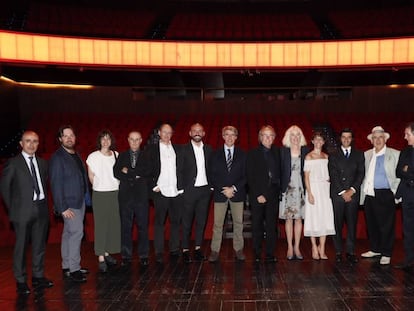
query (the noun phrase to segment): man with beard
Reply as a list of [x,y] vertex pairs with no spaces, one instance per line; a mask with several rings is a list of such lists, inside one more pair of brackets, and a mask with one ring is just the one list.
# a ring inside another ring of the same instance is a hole
[[212,153],[212,147],[203,144],[202,140],[205,135],[204,127],[200,123],[195,123],[190,127],[189,135],[191,138],[190,142],[183,147],[182,152],[182,157],[180,162],[180,169],[182,172],[184,193],[183,198],[184,202],[183,207],[182,221],[183,235],[182,241],[183,255],[183,261],[189,264],[192,260],[190,253],[190,241],[193,222],[195,218],[195,240],[194,261],[203,261],[206,259],[201,249],[207,218],[211,191],[208,181],[208,166],[209,158]]
[[73,129],[70,125],[66,125],[59,128],[58,136],[61,146],[51,157],[49,170],[55,213],[62,216],[64,223],[61,245],[62,266],[64,277],[68,277],[75,282],[85,282],[88,270],[81,267],[80,263],[81,257],[80,255],[81,243],[83,235],[83,223],[86,203],[90,204],[90,197],[88,185],[88,179],[84,163],[75,149],[76,137]]

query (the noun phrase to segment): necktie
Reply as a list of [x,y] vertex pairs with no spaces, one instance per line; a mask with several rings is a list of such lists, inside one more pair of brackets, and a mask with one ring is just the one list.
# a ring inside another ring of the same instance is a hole
[[231,170],[232,160],[231,150],[229,149],[227,149],[228,152],[226,162],[228,171],[230,171]]
[[134,168],[135,168],[137,159],[137,152],[132,152],[131,155],[131,167]]
[[40,189],[39,185],[35,168],[33,161],[33,156],[31,156],[29,157],[30,163],[30,167],[32,178],[33,184],[33,188],[36,194],[36,200],[40,199],[39,198],[40,193]]
[[348,158],[349,158],[349,152],[347,148],[345,151],[345,157]]

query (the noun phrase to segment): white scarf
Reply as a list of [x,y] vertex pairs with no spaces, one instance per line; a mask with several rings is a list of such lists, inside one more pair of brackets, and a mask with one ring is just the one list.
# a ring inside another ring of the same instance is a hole
[[374,187],[374,177],[377,157],[385,154],[386,150],[386,144],[377,154],[374,147],[372,157],[371,159],[368,170],[366,174],[366,180],[365,184],[364,189],[363,188],[365,194],[371,196],[375,196]]

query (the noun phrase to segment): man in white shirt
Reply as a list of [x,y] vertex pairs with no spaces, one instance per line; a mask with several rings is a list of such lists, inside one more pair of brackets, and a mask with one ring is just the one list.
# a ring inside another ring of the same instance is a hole
[[154,203],[155,211],[154,234],[154,246],[157,263],[163,264],[164,258],[164,245],[165,223],[168,214],[170,225],[169,248],[171,259],[177,259],[180,254],[180,228],[182,201],[181,177],[178,173],[177,166],[177,162],[179,159],[179,148],[170,141],[173,134],[173,128],[168,124],[164,124],[160,126],[158,133],[160,139],[158,143],[148,146],[148,165],[150,169],[152,196]]
[[190,244],[191,234],[194,218],[195,220],[195,238],[194,261],[203,261],[206,259],[201,249],[202,244],[204,237],[205,226],[207,221],[211,192],[208,180],[208,165],[209,159],[212,153],[212,148],[204,144],[202,140],[205,135],[204,127],[200,123],[196,123],[191,126],[189,133],[191,139],[189,143],[183,146],[182,151],[182,155],[180,163],[180,171],[182,171],[184,192],[183,197],[184,202],[183,207],[182,221],[183,233],[182,243],[183,253],[183,259],[185,263],[189,263],[193,260],[190,254]]

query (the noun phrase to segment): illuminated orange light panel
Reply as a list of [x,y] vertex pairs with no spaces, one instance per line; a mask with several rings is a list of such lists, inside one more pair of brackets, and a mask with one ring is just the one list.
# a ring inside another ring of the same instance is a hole
[[117,66],[134,67],[205,68],[219,67],[224,68],[300,68],[319,67],[376,66],[405,65],[414,63],[414,38],[394,38],[390,39],[333,41],[239,43],[152,41],[116,40],[40,35],[34,34],[0,31],[0,61],[5,62],[91,66]]

